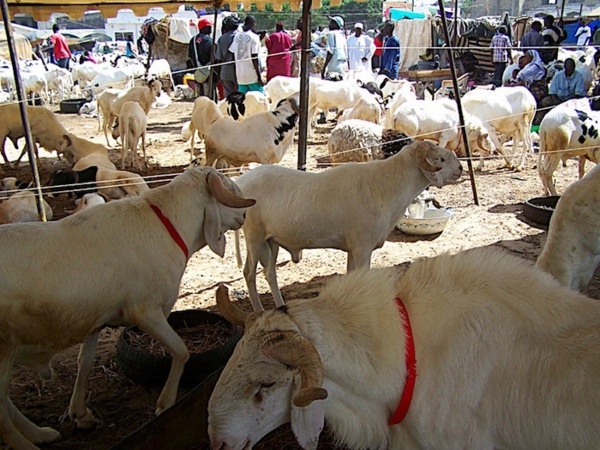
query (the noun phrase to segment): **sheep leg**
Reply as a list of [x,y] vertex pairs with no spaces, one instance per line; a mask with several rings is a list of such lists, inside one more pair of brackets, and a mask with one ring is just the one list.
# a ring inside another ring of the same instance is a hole
[[99,336],[99,331],[88,336],[81,345],[78,357],[78,371],[74,389],[71,398],[69,408],[69,416],[72,421],[76,423],[78,428],[83,429],[89,429],[94,427],[94,418],[92,413],[85,405],[85,399],[87,395],[88,388],[87,383],[91,372],[93,368],[96,351],[97,343]]
[[12,168],[12,166],[6,154],[5,148],[6,136],[4,136],[2,140],[0,142],[0,151],[4,160],[5,164],[10,168]]
[[146,311],[143,316],[138,317],[137,326],[152,337],[160,342],[170,351],[172,358],[171,367],[168,378],[159,397],[156,407],[156,415],[161,414],[175,403],[176,399],[179,382],[184,369],[185,364],[189,358],[189,352],[184,343],[181,339],[169,324],[161,309]]
[[14,425],[27,439],[36,444],[50,443],[62,438],[60,432],[50,427],[39,427],[26,418],[14,405],[8,397],[8,409]]
[[[128,126],[123,118],[119,122],[119,133],[121,137],[121,169],[124,170],[125,168],[125,162],[129,143],[128,140],[128,135],[129,133],[125,131]],[[132,165],[133,163],[133,154],[132,156]]]
[[371,255],[372,251],[349,251],[347,261],[347,272],[359,269],[369,269],[370,267]]
[[255,240],[249,238],[249,236],[245,233],[247,252],[246,260],[243,271],[249,293],[250,298],[254,311],[264,311],[264,309],[259,298],[256,285],[256,272],[258,261],[257,255],[260,255],[265,247],[267,251],[269,251],[268,244],[264,241],[262,241],[257,245]]
[[[503,147],[499,140],[497,136],[497,134],[494,129],[490,130],[488,128],[490,138],[492,141],[495,147],[497,152],[502,155],[506,163],[506,167],[511,168],[512,168],[512,160],[506,157],[505,153],[503,151]],[[514,144],[513,142],[513,146],[514,148]]]
[[560,160],[560,156],[553,155],[547,154],[544,158],[540,155],[538,162],[538,172],[544,187],[545,195],[558,195],[554,185],[553,180],[553,174],[559,164]]
[[194,149],[195,141],[196,129],[191,121],[190,126],[191,137],[190,142],[191,142],[190,151],[190,163],[193,161],[194,157]]
[[585,174],[585,166],[587,158],[584,156],[579,156],[579,160],[578,171],[579,179],[583,178]]
[[144,130],[141,135],[141,139],[143,155],[144,166],[147,170],[148,166],[146,154],[146,146],[145,141],[146,137],[146,133]]
[[276,306],[277,307],[284,306],[284,302],[278,285],[276,271],[276,263],[279,247],[274,241],[270,240],[268,241],[269,251],[261,251],[260,261],[265,269],[265,276],[270,287]]

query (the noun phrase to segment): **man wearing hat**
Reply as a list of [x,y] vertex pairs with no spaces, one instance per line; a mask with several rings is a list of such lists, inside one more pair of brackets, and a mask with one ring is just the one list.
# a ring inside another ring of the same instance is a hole
[[361,22],[357,22],[354,27],[354,35],[348,38],[347,43],[348,48],[349,66],[350,70],[363,71],[371,72],[371,59],[374,53],[375,47],[372,38],[364,33],[364,27]]
[[346,37],[343,30],[344,28],[344,21],[342,17],[338,16],[330,17],[329,30],[330,30],[326,37],[326,44],[327,54],[325,63],[321,75],[322,79],[329,76],[333,73],[344,75],[348,70],[348,53]]
[[[202,17],[198,22],[199,33],[195,37],[190,40],[188,48],[188,57],[192,64],[192,68],[198,68],[204,66],[210,66],[212,42],[211,31],[212,33],[212,22],[207,18]],[[212,99],[216,99],[215,92],[216,82],[213,82],[213,92],[209,92],[209,77],[202,81],[196,77],[195,82],[196,88],[195,90],[197,95],[210,97]]]
[[260,50],[260,39],[253,30],[256,24],[256,20],[253,16],[249,15],[245,18],[243,31],[236,34],[229,49],[234,54],[235,60],[236,74],[238,85],[238,91],[245,93],[251,91],[256,91],[263,92],[263,82],[258,61],[258,57]]
[[226,97],[230,94],[238,90],[235,66],[235,59],[234,54],[228,50],[237,32],[240,23],[237,17],[230,15],[223,19],[221,30],[222,34],[217,41],[215,56],[216,70],[222,83],[224,96]]

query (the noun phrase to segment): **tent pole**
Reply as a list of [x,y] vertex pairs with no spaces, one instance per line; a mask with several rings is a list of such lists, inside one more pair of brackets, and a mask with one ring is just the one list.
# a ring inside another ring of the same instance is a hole
[[298,157],[297,170],[306,171],[307,141],[308,121],[312,119],[308,115],[309,85],[309,63],[308,52],[310,48],[311,22],[311,12],[312,0],[303,0],[302,15],[302,38],[300,60],[300,106],[299,129],[298,152]]
[[30,167],[32,172],[34,185],[36,190],[36,203],[39,217],[41,221],[46,222],[47,220],[45,212],[44,203],[41,186],[34,143],[28,118],[24,94],[14,39],[7,2],[7,0],[2,0],[1,2],[5,31],[6,33],[15,84],[25,136]]
[[562,26],[564,14],[566,0],[563,0],[562,3],[560,13],[559,26]]
[[213,89],[214,79],[214,66],[216,43],[216,37],[218,14],[218,10],[221,4],[220,2],[215,1],[213,4],[215,10],[214,14],[213,29],[211,51],[210,64],[209,87],[209,97],[216,102],[218,102],[218,96],[216,93],[216,89]]
[[463,141],[467,158],[467,162],[473,195],[475,205],[479,206],[477,191],[471,157],[468,139],[463,112],[460,93],[458,85],[455,65],[454,60],[454,53],[451,47],[451,42],[449,37],[447,21],[443,0],[438,0],[442,21],[445,40],[450,49],[448,51],[451,74],[459,118],[461,126],[462,141]]

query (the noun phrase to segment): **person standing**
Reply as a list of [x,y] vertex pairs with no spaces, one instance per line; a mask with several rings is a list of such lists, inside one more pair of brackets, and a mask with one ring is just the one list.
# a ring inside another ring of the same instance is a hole
[[521,41],[521,45],[522,51],[526,53],[529,50],[534,50],[539,53],[545,45],[544,37],[540,33],[542,26],[541,22],[536,20],[532,22],[531,26],[531,30],[522,37]]
[[326,37],[326,44],[327,54],[324,66],[321,73],[321,78],[331,77],[329,76],[335,73],[342,76],[348,71],[348,52],[347,43],[344,31],[344,21],[342,17],[338,16],[330,17],[329,30],[330,30]]
[[260,49],[260,40],[257,34],[253,30],[256,25],[256,19],[249,14],[244,21],[243,31],[236,34],[229,49],[233,53],[235,60],[236,75],[238,86],[238,91],[243,93],[251,91],[264,92],[262,77],[258,61]]
[[381,54],[382,56],[384,42],[382,33],[379,28],[377,34],[374,40],[374,44],[375,48],[374,53],[372,59],[372,70],[375,71],[380,69],[381,61]]
[[545,42],[545,47],[541,55],[543,60],[546,64],[557,59],[558,55],[558,46],[565,38],[564,32],[558,27],[554,25],[555,18],[551,15],[544,16],[544,28],[541,33]]
[[66,41],[65,37],[59,32],[60,28],[59,28],[58,24],[54,24],[52,29],[54,34],[50,37],[50,41],[53,46],[53,55],[59,67],[69,70],[69,65],[72,54]]
[[133,37],[131,36],[129,36],[126,43],[126,51],[125,56],[132,59],[136,57],[136,55],[132,47],[133,41]]
[[[190,40],[188,47],[188,57],[192,62],[192,67],[199,68],[210,65],[212,42],[211,31],[212,33],[212,22],[207,18],[201,18],[198,23],[199,32],[195,37]],[[196,96],[205,96],[215,100],[214,90],[215,84],[213,82],[213,92],[209,92],[209,81],[211,68],[207,66],[206,70],[196,71],[194,78],[196,89]]]
[[291,56],[292,40],[290,35],[284,30],[284,26],[282,22],[278,22],[276,25],[276,31],[265,39],[265,45],[268,51],[267,64],[267,82],[275,76],[284,76],[289,77],[291,68]]
[[349,66],[350,70],[363,71],[371,72],[371,59],[375,50],[375,46],[371,37],[364,33],[364,28],[363,23],[359,22],[355,24],[354,31],[354,35],[348,38],[347,43],[348,48]]
[[387,21],[382,30],[382,34],[385,40],[381,59],[380,74],[385,75],[392,79],[398,79],[399,62],[400,54],[400,43],[398,39],[394,34],[395,25],[393,21]]
[[492,82],[496,87],[502,86],[502,77],[507,65],[508,61],[512,60],[510,46],[511,48],[511,43],[510,39],[507,35],[507,28],[503,25],[498,28],[498,33],[493,37],[491,42],[492,54],[492,58],[494,66],[494,76]]
[[585,46],[588,45],[589,41],[591,37],[591,28],[587,25],[585,20],[582,17],[579,21],[580,25],[575,34],[577,41],[578,50],[585,50]]
[[235,16],[231,15],[223,20],[221,30],[222,34],[217,41],[215,57],[216,69],[222,84],[225,98],[230,94],[238,90],[235,65],[235,58],[233,54],[229,49],[238,30],[239,22]]

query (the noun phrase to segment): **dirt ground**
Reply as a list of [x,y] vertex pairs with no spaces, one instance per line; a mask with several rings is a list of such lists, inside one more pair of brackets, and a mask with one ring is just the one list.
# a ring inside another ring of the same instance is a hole
[[[484,172],[475,172],[480,206],[474,204],[471,186],[467,172],[457,184],[431,190],[440,204],[452,208],[455,214],[442,234],[425,237],[409,236],[397,230],[392,232],[383,247],[373,253],[372,265],[376,267],[406,265],[419,257],[432,257],[444,252],[455,252],[481,246],[498,246],[533,262],[538,256],[548,228],[527,220],[522,213],[523,202],[530,198],[544,195],[536,168],[537,158],[530,157],[524,171],[519,173],[505,169],[499,159],[488,159]],[[63,435],[63,441],[41,447],[47,449],[107,449],[151,419],[160,389],[136,385],[123,374],[116,359],[115,342],[121,330],[105,330],[102,334],[94,371],[90,377],[88,405],[102,422],[97,429],[90,431],[78,430],[65,416],[76,373],[77,348],[70,349],[55,357],[56,381],[42,383],[35,373],[24,369],[17,372],[10,387],[10,397],[21,411],[39,425],[56,427]],[[247,292],[241,270],[235,263],[233,235],[230,231],[225,258],[219,258],[206,247],[191,257],[181,284],[179,301],[174,309],[213,308],[215,287],[219,282],[229,283],[231,295],[248,308]],[[189,162],[189,146],[180,139],[180,128],[191,115],[192,102],[172,103],[167,109],[150,111],[148,128],[150,169],[142,175],[177,174],[183,171]],[[345,272],[346,257],[342,251],[326,250],[304,250],[302,262],[293,264],[286,252],[281,252],[278,261],[278,278],[285,300],[315,296],[324,282],[334,275]],[[327,154],[326,143],[333,124],[329,123],[316,128],[315,139],[310,141],[307,158],[309,171],[325,170],[317,161]],[[60,115],[60,119],[67,129],[80,136],[104,143],[104,138],[97,130],[97,120],[73,115]],[[566,168],[559,167],[555,175],[559,193],[577,179],[577,162],[572,160]],[[52,170],[66,166],[66,162],[42,152],[41,182],[46,183]],[[64,195],[58,200],[48,200],[53,207],[55,219],[64,218],[64,209],[74,207]],[[261,299],[268,307],[271,297],[264,276],[259,275],[257,279]],[[296,167],[297,151],[292,148],[284,158],[282,165]],[[27,163],[22,165],[18,171],[7,170],[6,175],[16,174],[23,179],[31,179]],[[600,299],[600,280],[597,276],[588,295]],[[149,180],[151,187],[164,183],[170,177],[157,177]],[[116,162],[119,157],[117,148],[110,151]],[[190,389],[180,389],[180,397]],[[197,144],[196,153],[203,148]]]

